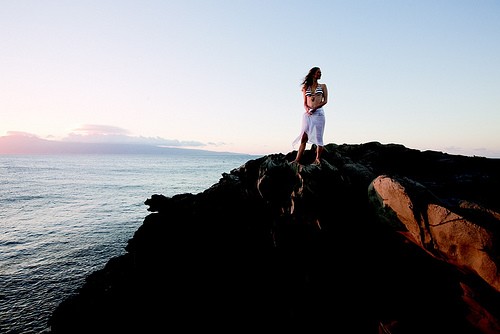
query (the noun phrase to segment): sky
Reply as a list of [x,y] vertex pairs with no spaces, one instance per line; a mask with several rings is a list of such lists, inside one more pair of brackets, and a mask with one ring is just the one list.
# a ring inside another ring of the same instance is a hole
[[327,84],[329,99],[324,108],[326,117],[324,144],[360,144],[372,141],[401,144],[409,148],[500,159],[500,0],[327,0],[323,1],[267,0],[185,0],[181,1],[151,0],[45,0],[0,0],[0,136],[23,135],[53,140],[93,142],[106,141],[138,142],[208,150],[262,155],[293,152],[292,142],[299,134],[303,110],[300,84],[311,67],[318,66],[322,71],[321,83]]

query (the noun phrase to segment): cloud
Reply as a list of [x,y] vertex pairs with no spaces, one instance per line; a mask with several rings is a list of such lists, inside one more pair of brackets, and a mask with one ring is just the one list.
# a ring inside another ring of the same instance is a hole
[[126,135],[130,132],[128,130],[118,127],[114,126],[104,125],[87,124],[73,130],[72,129],[72,134],[80,135],[85,136],[96,136],[117,135]]
[[141,144],[168,147],[204,147],[208,144],[196,141],[182,141],[175,139],[166,139],[159,137],[153,137],[133,136],[129,135],[130,131],[116,126],[91,124],[85,124],[71,131],[62,141],[67,142],[96,143],[113,143],[136,144]]
[[457,155],[474,156],[484,157],[495,158],[495,159],[500,157],[500,151],[495,149],[489,149],[484,147],[472,148],[465,148],[457,146],[448,146],[443,148],[443,151],[449,154]]
[[88,124],[76,128],[61,140],[45,139],[31,133],[19,131],[8,131],[6,136],[0,136],[0,154],[38,154],[87,153],[168,153],[172,154],[187,149],[191,152],[199,150],[203,151],[209,144],[196,141],[182,141],[175,139],[166,139],[159,137],[130,136],[128,130],[113,126]]
[[7,131],[7,136],[19,136],[23,137],[38,138],[38,136],[34,134],[26,132],[20,131]]
[[21,131],[8,131],[6,136],[0,137],[3,144],[9,143],[10,146],[15,145],[12,143],[20,143],[29,139],[39,139],[44,141],[49,140],[50,143],[63,145],[68,144],[114,144],[147,145],[149,146],[163,148],[167,147],[172,148],[188,148],[207,149],[211,147],[223,147],[228,143],[217,142],[219,143],[211,142],[205,143],[197,141],[189,140],[168,139],[157,137],[131,136],[128,130],[116,126],[93,124],[85,124],[74,129],[68,134],[60,140],[56,140],[51,136],[44,139],[34,134]]

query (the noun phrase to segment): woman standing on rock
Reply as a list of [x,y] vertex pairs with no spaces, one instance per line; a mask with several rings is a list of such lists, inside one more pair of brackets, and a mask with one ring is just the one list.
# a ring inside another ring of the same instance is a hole
[[299,164],[307,143],[315,144],[317,146],[316,151],[316,156],[314,164],[320,164],[321,155],[324,147],[323,137],[325,122],[325,117],[323,107],[328,102],[328,93],[326,84],[322,84],[317,81],[321,78],[321,69],[318,67],[312,67],[309,71],[302,83],[303,105],[304,103],[305,112],[303,116],[301,133],[293,142],[293,148],[300,142],[297,154],[294,162]]

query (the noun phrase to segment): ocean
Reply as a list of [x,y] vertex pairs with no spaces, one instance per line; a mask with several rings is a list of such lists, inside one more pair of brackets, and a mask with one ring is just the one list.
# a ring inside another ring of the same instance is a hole
[[41,333],[47,329],[47,321],[58,304],[75,292],[85,282],[85,277],[96,270],[102,269],[109,259],[125,253],[125,246],[149,213],[144,201],[154,194],[169,196],[184,193],[200,193],[218,182],[222,174],[239,167],[257,156],[221,153],[199,154],[150,154],[18,155],[0,155],[0,334],[24,334]]

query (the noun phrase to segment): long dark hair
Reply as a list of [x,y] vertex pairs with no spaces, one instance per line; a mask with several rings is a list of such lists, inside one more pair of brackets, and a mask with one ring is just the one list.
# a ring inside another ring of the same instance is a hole
[[303,88],[306,88],[311,86],[313,82],[313,78],[315,74],[320,68],[318,67],[312,67],[309,71],[308,73],[303,80],[301,85],[302,85]]

